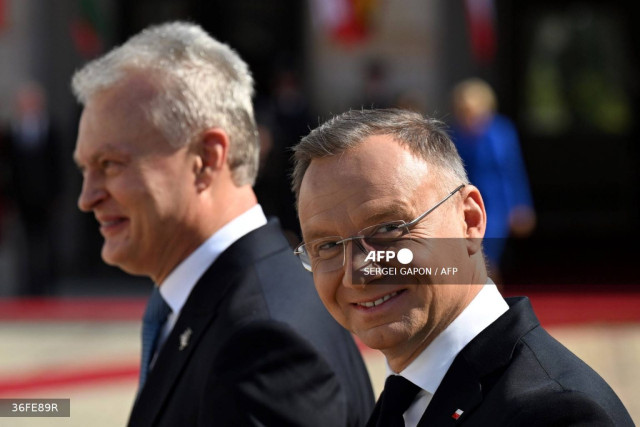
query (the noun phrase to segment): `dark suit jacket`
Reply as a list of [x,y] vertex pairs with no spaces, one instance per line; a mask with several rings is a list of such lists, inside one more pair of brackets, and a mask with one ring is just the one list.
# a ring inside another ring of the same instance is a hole
[[364,425],[373,407],[373,394],[367,371],[351,336],[332,319],[317,296],[312,279],[295,257],[280,230],[278,222],[274,221],[244,236],[222,253],[194,287],[172,331],[163,346],[131,413],[129,426],[161,426],[180,427],[203,426],[351,426]]
[[[552,337],[541,327],[527,298],[507,298],[510,309],[476,337],[458,354],[432,399],[418,426],[545,426],[632,426],[633,422],[628,413],[614,392],[598,374]],[[452,416],[457,409],[464,411],[456,421]],[[379,409],[377,405],[372,420]]]

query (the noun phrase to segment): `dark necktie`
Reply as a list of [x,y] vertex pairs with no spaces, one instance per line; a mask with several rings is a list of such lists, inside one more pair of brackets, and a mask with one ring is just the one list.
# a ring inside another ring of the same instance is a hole
[[381,427],[404,427],[403,413],[408,409],[417,394],[422,389],[399,375],[392,375],[387,378],[381,398],[380,410],[376,426]]
[[140,374],[139,390],[141,390],[146,380],[147,375],[149,371],[152,358],[155,352],[162,327],[171,311],[169,306],[162,297],[160,293],[159,288],[155,286],[147,305],[143,318],[142,337],[142,352]]

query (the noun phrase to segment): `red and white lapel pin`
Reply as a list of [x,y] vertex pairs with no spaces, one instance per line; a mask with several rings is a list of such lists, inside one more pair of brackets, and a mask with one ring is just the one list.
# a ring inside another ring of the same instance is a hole
[[451,416],[452,418],[456,420],[462,415],[464,411],[460,409],[457,409]]

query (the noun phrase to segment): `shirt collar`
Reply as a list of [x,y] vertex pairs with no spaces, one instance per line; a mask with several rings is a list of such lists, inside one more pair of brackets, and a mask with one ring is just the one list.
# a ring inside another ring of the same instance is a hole
[[[427,348],[399,374],[428,392],[434,394],[458,353],[474,338],[482,331],[508,310],[508,306],[493,282],[489,280],[466,308],[451,323],[443,332],[439,334]],[[387,364],[388,372],[392,373]]]
[[259,203],[232,220],[217,231],[176,267],[162,283],[160,287],[160,292],[174,314],[178,314],[181,310],[196,283],[208,268],[218,257],[222,253],[237,240],[252,231],[267,224],[267,220]]

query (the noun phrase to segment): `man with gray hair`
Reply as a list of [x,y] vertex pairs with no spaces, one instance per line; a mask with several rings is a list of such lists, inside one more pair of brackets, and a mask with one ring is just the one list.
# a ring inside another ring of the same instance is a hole
[[73,76],[72,86],[77,99],[84,105],[74,157],[84,179],[78,202],[80,210],[94,213],[104,240],[101,254],[104,261],[131,274],[149,276],[155,285],[143,319],[140,383],[129,426],[264,425],[363,425],[374,403],[366,369],[351,336],[330,318],[314,291],[310,275],[296,261],[276,221],[267,221],[251,187],[257,174],[259,148],[252,108],[253,82],[246,64],[227,46],[213,39],[197,25],[178,22],[147,28],[116,49],[86,65]]
[[304,241],[295,251],[306,268],[313,272],[316,288],[326,307],[337,321],[371,347],[382,351],[387,361],[389,375],[368,426],[497,426],[634,425],[621,402],[601,377],[548,334],[540,325],[527,298],[504,299],[488,276],[481,247],[487,219],[482,197],[477,188],[469,184],[460,158],[442,123],[411,112],[399,110],[366,110],[345,112],[315,129],[296,146],[293,182]]

